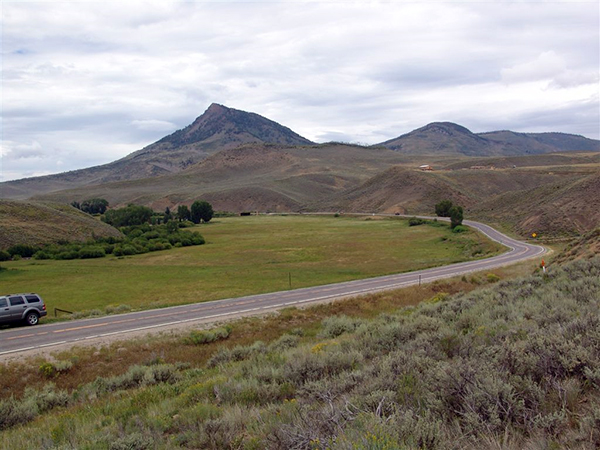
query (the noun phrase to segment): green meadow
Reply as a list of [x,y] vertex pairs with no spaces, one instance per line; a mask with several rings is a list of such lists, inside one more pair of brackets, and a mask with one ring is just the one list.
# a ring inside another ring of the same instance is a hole
[[127,305],[134,309],[145,309],[290,289],[299,288],[415,270],[488,256],[501,251],[501,247],[473,231],[453,233],[446,224],[436,223],[409,227],[408,221],[396,218],[312,216],[292,215],[218,218],[192,229],[202,234],[206,240],[206,245],[180,248],[134,256],[62,261],[48,260],[24,260],[1,263],[4,270],[0,272],[0,293],[37,292],[46,300],[50,314],[57,308],[73,311],[103,310],[108,306]]

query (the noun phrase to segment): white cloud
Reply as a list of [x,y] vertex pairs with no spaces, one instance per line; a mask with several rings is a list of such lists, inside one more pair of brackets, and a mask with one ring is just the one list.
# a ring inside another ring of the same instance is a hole
[[130,124],[141,130],[162,131],[173,131],[176,129],[176,125],[170,122],[166,121],[159,120],[155,120],[149,119],[151,120],[133,120]]
[[[10,151],[2,149],[2,177],[6,178],[47,171],[70,170],[117,159],[191,123],[212,102],[262,114],[315,141],[338,135],[346,140],[374,143],[389,139],[435,120],[452,120],[479,132],[503,127],[527,132],[528,127],[543,128],[534,114],[555,111],[545,130],[571,132],[598,138],[599,14],[597,4],[537,2],[498,3],[426,2],[374,3],[196,2],[154,2],[147,3],[47,2],[3,3],[3,39],[2,54],[3,140],[11,142]],[[28,158],[29,166],[18,165],[34,141],[39,144],[40,159]],[[566,115],[568,111],[578,110],[577,121]]]
[[514,66],[510,68],[502,69],[502,80],[508,83],[545,80],[549,80],[566,71],[566,65],[563,59],[561,58],[552,51],[548,51],[540,54],[535,60],[522,63]]

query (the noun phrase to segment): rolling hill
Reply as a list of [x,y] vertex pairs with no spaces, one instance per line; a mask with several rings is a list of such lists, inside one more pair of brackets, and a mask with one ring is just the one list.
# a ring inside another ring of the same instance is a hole
[[201,197],[212,202],[215,209],[239,212],[249,210],[272,211],[294,211],[309,203],[357,185],[389,167],[407,161],[401,154],[382,148],[370,148],[348,145],[336,144],[307,147],[252,143],[219,152],[177,174],[151,178],[102,184],[55,192],[36,197],[40,199],[64,202],[95,197],[106,198],[112,206],[124,205],[130,202],[149,205],[156,209],[162,209],[184,203],[188,204]]
[[83,242],[94,237],[120,237],[121,233],[116,229],[105,223],[68,205],[58,203],[25,201],[16,201],[0,200],[0,249],[5,249],[17,244],[41,245],[62,241]]

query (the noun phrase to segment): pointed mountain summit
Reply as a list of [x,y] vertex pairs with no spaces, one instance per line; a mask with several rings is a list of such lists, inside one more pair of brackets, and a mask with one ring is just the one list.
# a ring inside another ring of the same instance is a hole
[[123,158],[107,164],[60,174],[25,179],[0,183],[0,197],[5,198],[24,199],[39,194],[44,194],[55,191],[113,182],[133,180],[177,173],[219,151],[234,148],[247,143],[274,144],[289,146],[314,144],[290,129],[257,114],[245,112],[214,103],[190,125],[167,136],[154,143]]
[[169,145],[175,148],[192,144],[200,144],[207,149],[212,148],[225,149],[246,143],[257,142],[287,145],[309,145],[314,144],[288,128],[257,114],[245,112],[214,103],[190,125],[158,141],[155,145]]

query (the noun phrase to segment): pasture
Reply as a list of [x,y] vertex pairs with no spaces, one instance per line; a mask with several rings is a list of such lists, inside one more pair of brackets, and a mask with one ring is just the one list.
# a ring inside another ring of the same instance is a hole
[[45,298],[51,317],[54,307],[76,312],[97,310],[103,313],[107,308],[127,305],[134,309],[145,309],[284,290],[291,288],[306,287],[421,269],[488,256],[501,251],[500,246],[475,232],[452,233],[447,225],[435,224],[408,227],[408,221],[396,218],[287,215],[219,218],[191,229],[201,233],[207,241],[205,245],[117,258],[113,256],[90,260],[25,260],[1,263],[6,270],[0,272],[0,289],[2,293],[37,292]]

